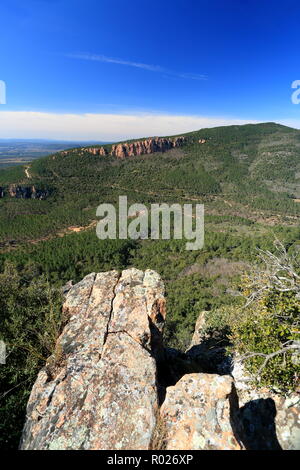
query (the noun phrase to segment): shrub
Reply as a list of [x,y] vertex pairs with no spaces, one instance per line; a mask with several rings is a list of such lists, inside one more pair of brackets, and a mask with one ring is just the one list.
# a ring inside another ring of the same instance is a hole
[[6,343],[7,349],[7,357],[6,364],[0,366],[0,445],[1,449],[17,448],[25,418],[25,410],[30,391],[39,369],[44,365],[46,360],[53,352],[56,341],[64,322],[61,312],[61,296],[59,291],[50,287],[47,281],[42,277],[33,280],[28,270],[23,277],[18,273],[14,265],[8,263],[0,277],[0,339]]
[[244,306],[220,309],[208,316],[207,332],[215,331],[226,332],[229,353],[236,352],[243,358],[246,369],[252,374],[257,385],[274,388],[283,393],[294,390],[299,386],[300,370],[300,279],[297,259],[291,259],[282,245],[277,243],[277,251],[275,255],[268,251],[259,253],[265,267],[257,266],[249,276],[243,278],[240,287],[240,293],[244,300]]

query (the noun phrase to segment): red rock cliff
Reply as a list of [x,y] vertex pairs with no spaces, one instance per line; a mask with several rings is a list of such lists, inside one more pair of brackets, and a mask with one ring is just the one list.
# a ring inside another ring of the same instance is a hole
[[103,156],[108,155],[114,156],[118,158],[125,158],[127,157],[145,154],[151,154],[157,152],[164,152],[168,150],[173,148],[182,146],[186,141],[186,137],[180,136],[182,137],[170,138],[152,138],[144,140],[134,142],[130,143],[122,143],[113,145],[110,153],[106,148],[102,147],[88,148],[83,148],[80,150],[90,153],[94,155],[99,155]]

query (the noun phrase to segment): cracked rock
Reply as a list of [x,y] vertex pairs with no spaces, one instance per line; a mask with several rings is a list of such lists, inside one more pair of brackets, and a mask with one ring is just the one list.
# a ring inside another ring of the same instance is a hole
[[122,272],[121,277],[117,271],[88,275],[68,292],[63,309],[69,316],[69,321],[57,342],[56,351],[60,351],[59,357],[55,357],[56,352],[48,361],[48,365],[39,374],[32,390],[27,407],[27,417],[22,437],[20,449],[148,449],[156,420],[158,404],[156,357],[162,350],[162,331],[165,314],[164,288],[160,277],[153,271],[142,272],[133,268]]

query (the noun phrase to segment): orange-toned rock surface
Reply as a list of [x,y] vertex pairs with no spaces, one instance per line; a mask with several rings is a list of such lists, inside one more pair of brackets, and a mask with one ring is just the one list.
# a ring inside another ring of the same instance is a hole
[[104,156],[108,155],[108,151],[103,147],[93,147],[95,148],[90,147],[84,148],[86,147],[82,148],[81,147],[81,151],[93,154],[94,155],[99,155]]
[[[88,275],[79,283],[70,289],[63,308],[70,316],[69,322],[58,341],[56,354],[48,362],[48,367],[40,372],[32,391],[27,408],[27,419],[22,438],[21,449],[148,449],[156,421],[158,401],[155,354],[160,352],[161,342],[161,333],[165,314],[162,282],[156,272],[132,269],[122,272],[121,277],[116,271]],[[151,341],[155,337],[154,345]]]
[[232,423],[234,419],[238,420],[238,401],[232,377],[212,374],[186,374],[172,387],[168,387],[165,400],[161,408],[161,417],[165,425],[165,449],[170,450],[240,450],[244,447],[237,439],[232,428]]

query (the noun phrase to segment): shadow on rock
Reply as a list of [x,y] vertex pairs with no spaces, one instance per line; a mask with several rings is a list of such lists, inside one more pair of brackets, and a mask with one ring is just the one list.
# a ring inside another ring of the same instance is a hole
[[276,408],[274,400],[270,398],[265,399],[258,399],[250,401],[240,408],[240,417],[243,428],[243,442],[247,450],[282,450],[277,438],[275,421],[276,413]]

